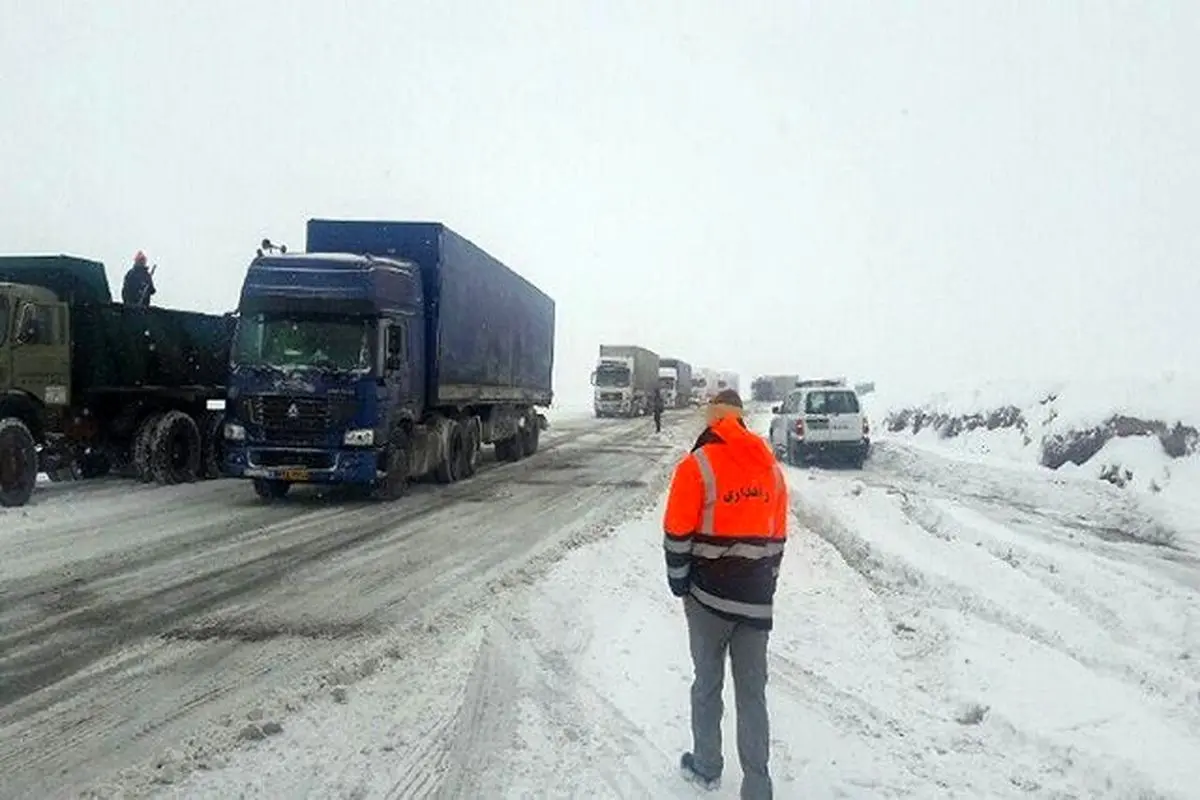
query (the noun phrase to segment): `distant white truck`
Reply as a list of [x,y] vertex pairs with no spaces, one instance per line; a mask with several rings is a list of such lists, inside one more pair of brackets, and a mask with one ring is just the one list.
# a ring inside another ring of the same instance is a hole
[[717,385],[714,394],[727,389],[731,389],[740,394],[740,379],[738,373],[729,371],[719,371],[717,374]]
[[659,387],[664,399],[664,407],[670,409],[685,408],[691,403],[692,377],[692,367],[687,363],[675,358],[664,358],[659,360]]
[[601,345],[597,363],[591,377],[594,388],[594,409],[596,417],[631,417],[647,415],[652,409],[653,395],[659,384],[659,358],[657,354],[643,347],[631,345]]
[[709,368],[698,368],[693,371],[692,386],[692,404],[701,405],[707,402],[715,392],[715,388],[717,381],[717,371]]

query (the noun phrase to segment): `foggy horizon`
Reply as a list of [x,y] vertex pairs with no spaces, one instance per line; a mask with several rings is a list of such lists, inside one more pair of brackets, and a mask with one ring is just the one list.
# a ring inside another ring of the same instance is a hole
[[353,13],[308,2],[182,6],[115,1],[99,7],[13,5],[0,32],[0,100],[10,119],[0,132],[7,168],[0,199],[0,239],[4,253],[68,253],[104,261],[114,290],[139,248],[157,265],[158,305],[215,312],[233,310],[248,261],[264,236],[300,252],[309,217],[442,221],[532,281],[556,301],[555,396],[564,405],[586,405],[599,344],[638,344],[693,365],[739,372],[744,393],[757,373],[841,375],[936,391],[948,382],[1157,374],[1195,363],[1200,351],[1190,320],[1199,290],[1200,231],[1191,220],[1200,192],[1200,110],[1194,102],[1200,66],[1187,48],[1200,28],[1200,8],[1179,2],[1144,7],[909,4],[778,4],[730,13],[726,4],[609,3],[598,9],[554,4],[355,4]]

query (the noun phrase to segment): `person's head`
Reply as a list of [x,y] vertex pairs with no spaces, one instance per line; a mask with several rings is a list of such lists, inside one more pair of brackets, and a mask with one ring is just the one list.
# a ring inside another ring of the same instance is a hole
[[139,250],[135,255],[133,263],[135,267],[145,267],[147,263],[147,258],[143,251]]
[[738,393],[732,389],[726,389],[717,393],[709,402],[705,409],[706,420],[708,425],[716,424],[721,419],[732,416],[740,419],[743,415],[743,403]]

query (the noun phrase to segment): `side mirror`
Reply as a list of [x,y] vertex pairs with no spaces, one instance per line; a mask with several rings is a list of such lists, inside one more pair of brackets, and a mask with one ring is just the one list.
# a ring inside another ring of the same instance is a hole
[[597,374],[594,370],[590,376],[590,381],[591,385],[595,386],[596,384],[596,378]]
[[781,405],[776,405],[772,407],[772,414],[779,415],[783,413]]

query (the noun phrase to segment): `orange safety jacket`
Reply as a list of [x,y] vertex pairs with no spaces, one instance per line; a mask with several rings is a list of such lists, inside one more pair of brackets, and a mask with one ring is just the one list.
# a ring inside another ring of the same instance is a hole
[[740,418],[723,417],[703,433],[690,454],[675,469],[664,518],[664,544],[669,585],[676,596],[688,595],[719,616],[769,630],[772,625],[772,605],[786,538],[788,507],[786,482],[771,450],[762,438],[746,429]]

